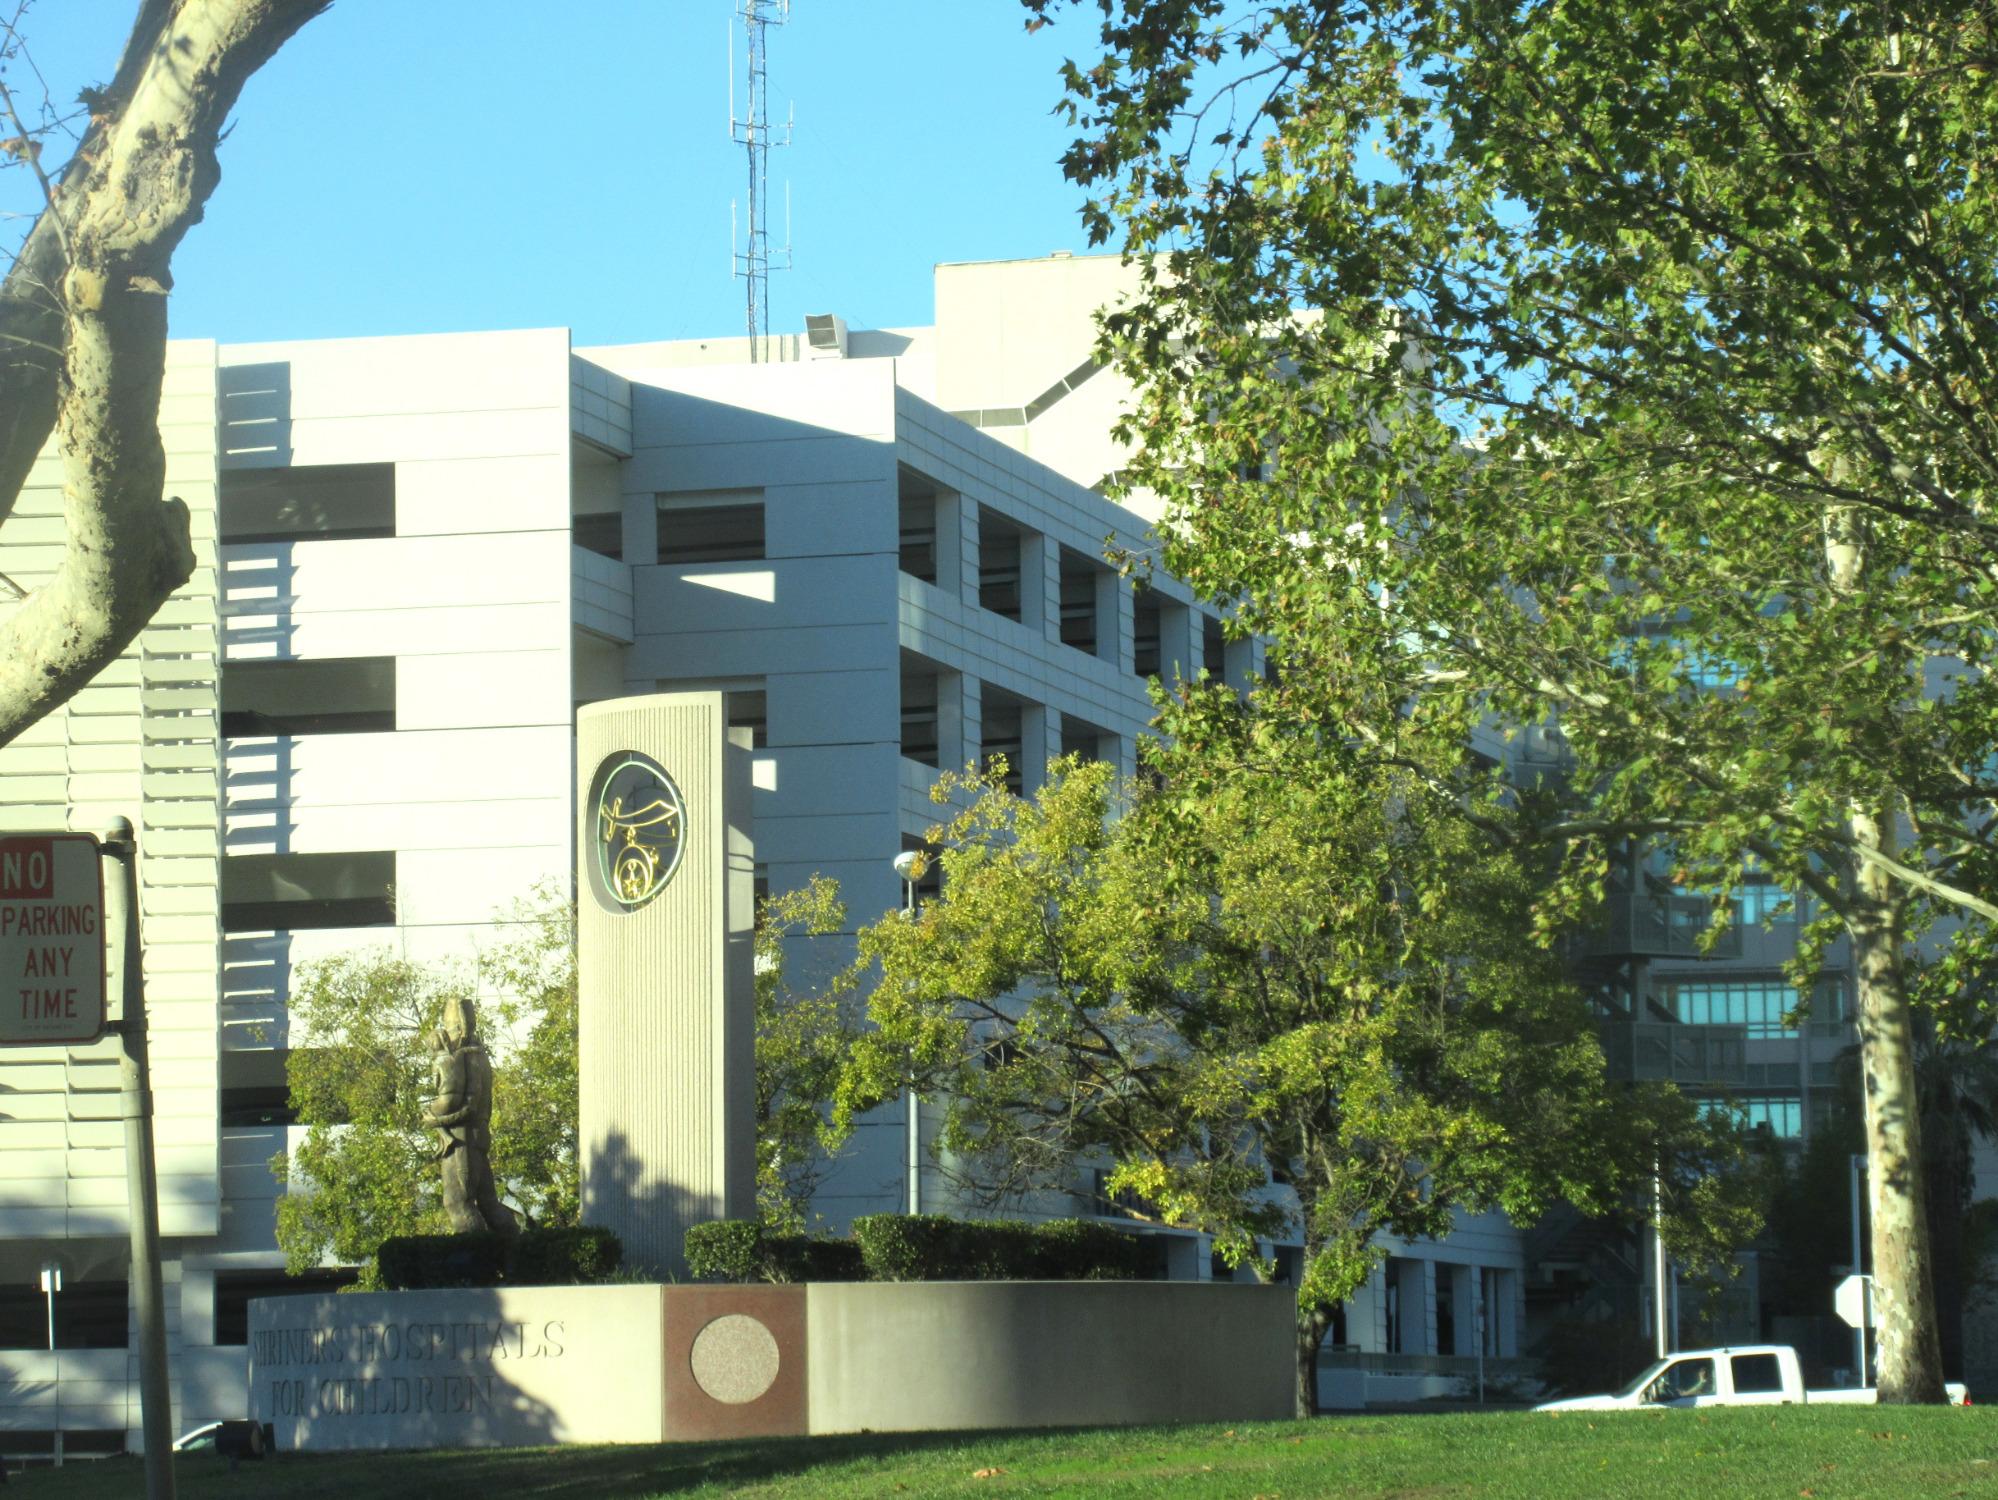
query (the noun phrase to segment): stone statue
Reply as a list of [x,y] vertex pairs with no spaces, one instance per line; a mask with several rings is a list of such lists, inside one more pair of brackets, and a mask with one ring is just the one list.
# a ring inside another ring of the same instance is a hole
[[474,1005],[466,996],[447,1000],[442,1026],[428,1037],[433,1049],[432,1074],[438,1093],[424,1104],[425,1121],[439,1132],[443,1148],[440,1157],[445,1210],[455,1233],[490,1231],[511,1237],[520,1231],[514,1214],[498,1200],[490,1164],[492,1089],[491,1061],[477,1033]]

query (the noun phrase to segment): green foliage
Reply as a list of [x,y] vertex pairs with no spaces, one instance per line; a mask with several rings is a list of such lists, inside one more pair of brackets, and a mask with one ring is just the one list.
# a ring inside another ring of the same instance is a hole
[[384,1240],[376,1252],[369,1284],[390,1290],[507,1285],[559,1285],[597,1283],[609,1278],[621,1263],[622,1245],[615,1233],[599,1226],[570,1226],[552,1229],[528,1229],[512,1239],[492,1233],[399,1235]]
[[684,1255],[691,1274],[701,1280],[742,1283],[760,1279],[760,1250],[765,1230],[760,1220],[721,1220],[696,1224],[688,1228],[683,1239]]
[[[855,1031],[850,976],[829,956],[840,950],[814,941],[840,932],[846,920],[836,881],[816,875],[804,888],[767,898],[758,914],[755,957],[757,1186],[759,1215],[772,1232],[798,1234],[805,1228],[813,1191],[843,1141],[843,1133],[830,1127],[826,1111]],[[811,983],[798,985],[800,964]]]
[[292,1188],[277,1201],[277,1235],[290,1272],[298,1274],[328,1262],[372,1266],[376,1247],[391,1236],[437,1233],[445,1229],[430,1132],[419,1128],[422,1101],[431,1093],[428,1054],[420,1039],[450,996],[462,992],[463,981],[375,948],[300,966],[288,1004],[293,1044],[288,1065],[292,1105],[307,1131],[294,1154],[274,1157],[271,1171]]
[[463,1233],[442,1233],[392,1236],[383,1240],[375,1253],[370,1275],[362,1279],[364,1285],[391,1290],[496,1286],[504,1279],[507,1259],[507,1241],[495,1232]]
[[758,1220],[717,1221],[690,1227],[684,1242],[689,1267],[699,1279],[727,1282],[999,1280],[1132,1280],[1159,1275],[1159,1248],[1135,1235],[1089,1221],[964,1221],[943,1216],[884,1214],[856,1218],[850,1241],[769,1233]]
[[510,1243],[505,1280],[514,1285],[545,1285],[586,1284],[604,1281],[617,1272],[622,1262],[622,1242],[614,1232],[599,1225],[579,1225],[525,1230]]
[[[970,794],[970,803],[941,830],[944,889],[913,921],[892,915],[860,933],[861,961],[880,965],[868,1008],[877,1028],[858,1039],[839,1099],[842,1112],[869,1108],[912,1084],[944,1105],[942,1147],[983,1191],[1073,1190],[1078,1163],[1108,1160],[1111,1185],[1160,1221],[1206,1228],[1231,1260],[1252,1259],[1258,1238],[1300,1235],[1307,1251],[1300,1295],[1301,1338],[1314,1350],[1335,1304],[1349,1297],[1384,1253],[1378,1236],[1442,1237],[1461,1213],[1500,1207],[1523,1224],[1563,1197],[1592,1214],[1626,1210],[1663,1163],[1672,1241],[1684,1257],[1715,1264],[1754,1229],[1753,1207],[1741,1200],[1734,1132],[1667,1088],[1610,1089],[1592,1015],[1532,928],[1540,874],[1402,767],[1291,753],[1280,734],[1238,711],[1230,730],[1151,749],[1147,779],[1121,787],[1105,765],[1058,762],[1035,800],[1015,798],[996,780],[945,779],[939,797]],[[917,1276],[957,1255],[945,1223],[897,1218],[877,1231],[895,1237],[893,1256],[862,1241],[877,1275]],[[1480,814],[1488,822],[1508,816],[1494,800]]]
[[852,1231],[870,1279],[881,1281],[1020,1280],[1133,1280],[1154,1278],[1160,1273],[1160,1247],[1131,1233],[1088,1221],[961,1220],[942,1216],[883,1213],[856,1218]]
[[[293,1042],[287,1069],[293,1107],[306,1132],[297,1152],[272,1159],[273,1173],[293,1186],[277,1203],[277,1239],[294,1274],[328,1262],[373,1266],[376,1248],[390,1237],[444,1232],[434,1133],[421,1127],[422,1103],[431,1093],[429,1049],[423,1040],[451,996],[477,993],[473,976],[450,966],[427,967],[375,947],[299,966],[288,1003]],[[514,936],[481,956],[477,977],[492,998],[482,1010],[481,1032],[494,1059],[493,1164],[498,1191],[536,1227],[573,1224],[578,1210],[576,1135],[575,986],[569,907],[561,893],[547,886],[503,915]]]
[[[1092,190],[1091,231],[1132,251],[1138,295],[1105,319],[1102,351],[1138,383],[1126,483],[1153,490],[1165,513],[1163,563],[1276,643],[1275,718],[1304,743],[1358,740],[1383,757],[1422,765],[1486,723],[1558,728],[1570,762],[1565,779],[1519,792],[1532,829],[1565,851],[1535,918],[1556,925],[1600,900],[1625,839],[1655,838],[1671,853],[1672,882],[1723,901],[1748,864],[1815,905],[1793,968],[1803,989],[1835,936],[1850,940],[1868,1014],[1871,1153],[1889,1186],[1876,1236],[1892,1394],[1939,1395],[1929,1317],[1905,957],[1925,932],[1941,952],[1931,988],[1955,991],[1998,950],[1997,572],[1991,566],[1998,451],[1998,183],[1992,6],[1959,4],[1518,6],[1489,0],[1229,8],[1213,0],[1105,0],[1099,60],[1068,67],[1069,175]],[[1025,0],[1038,18],[1068,9],[1063,0]]]

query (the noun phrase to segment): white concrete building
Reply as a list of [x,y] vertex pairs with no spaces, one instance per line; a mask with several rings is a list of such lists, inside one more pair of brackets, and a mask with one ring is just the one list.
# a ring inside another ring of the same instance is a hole
[[[381,942],[417,959],[466,959],[497,936],[496,910],[572,866],[573,708],[581,701],[670,687],[719,687],[756,738],[756,858],[771,890],[836,876],[857,923],[899,902],[890,860],[935,820],[927,792],[941,769],[1002,751],[1031,788],[1049,756],[1076,748],[1128,766],[1148,720],[1148,674],[1253,675],[1261,662],[1168,578],[1137,594],[1102,562],[1105,541],[1144,554],[1145,520],[1086,487],[1112,466],[1100,402],[1113,383],[1086,379],[1087,324],[1060,318],[1038,342],[978,291],[989,275],[1023,298],[1042,264],[940,268],[938,329],[850,333],[834,318],[747,358],[743,339],[572,349],[565,330],[245,345],[175,344],[163,412],[171,488],[192,506],[200,568],[130,651],[63,710],[0,753],[0,828],[94,828],[119,813],[138,824],[177,1428],[243,1411],[245,1303],[277,1280],[270,1157],[289,1142],[283,1075],[289,977],[305,959]],[[0,1053],[0,1452],[20,1455],[138,1441],[114,1051],[97,1046]],[[1490,1354],[1513,1353],[1523,1265],[1520,1236],[1494,1220],[1438,1245],[1405,1247],[1350,1309],[1342,1343],[1406,1358],[1427,1391],[1476,1350],[1472,1300],[1488,1301]],[[867,1126],[817,1204],[831,1224],[908,1202],[908,1129],[898,1111]],[[0,532],[0,571],[30,587],[53,567],[62,534],[53,468],[43,467]],[[50,1351],[37,1271],[50,1261],[65,1270]],[[1202,1241],[1186,1236],[1177,1257],[1184,1275],[1214,1274]],[[1089,1181],[1062,1212],[1110,1212]],[[1089,283],[1076,300],[1093,305],[1101,262],[1070,262]],[[924,1168],[923,1206],[946,1207],[938,1174]]]

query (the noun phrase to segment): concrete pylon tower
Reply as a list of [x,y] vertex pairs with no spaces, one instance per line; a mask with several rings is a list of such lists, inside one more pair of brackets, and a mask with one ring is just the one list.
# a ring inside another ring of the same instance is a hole
[[750,827],[751,758],[747,731],[729,732],[720,692],[648,695],[585,705],[577,717],[577,790],[580,1149],[583,1219],[613,1229],[623,1240],[627,1264],[674,1276],[684,1275],[683,1234],[695,1222],[754,1215],[753,846]]

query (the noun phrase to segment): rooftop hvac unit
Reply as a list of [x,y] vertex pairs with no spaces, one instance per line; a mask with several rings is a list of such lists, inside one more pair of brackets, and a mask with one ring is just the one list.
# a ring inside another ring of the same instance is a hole
[[810,359],[837,359],[846,357],[848,350],[848,331],[844,318],[831,314],[818,314],[805,316],[807,354]]

